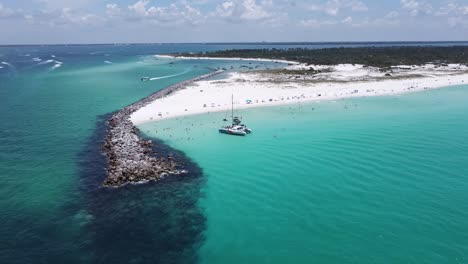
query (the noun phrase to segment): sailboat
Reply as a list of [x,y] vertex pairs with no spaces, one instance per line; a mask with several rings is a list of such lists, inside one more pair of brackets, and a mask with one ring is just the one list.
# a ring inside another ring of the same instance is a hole
[[[232,124],[227,126],[224,126],[217,130],[221,133],[231,135],[244,136],[252,132],[252,130],[243,124],[241,122],[240,118],[234,116],[234,105],[233,94],[232,97],[232,107],[231,112]],[[225,122],[228,119],[224,119]]]

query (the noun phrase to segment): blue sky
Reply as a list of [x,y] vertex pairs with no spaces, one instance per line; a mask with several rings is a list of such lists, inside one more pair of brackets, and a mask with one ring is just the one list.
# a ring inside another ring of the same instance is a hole
[[135,42],[238,42],[261,41],[384,41],[403,40],[407,41],[468,40],[468,0],[383,0],[379,1],[361,0],[180,0],[174,1],[160,0],[0,0],[0,44],[96,43]]

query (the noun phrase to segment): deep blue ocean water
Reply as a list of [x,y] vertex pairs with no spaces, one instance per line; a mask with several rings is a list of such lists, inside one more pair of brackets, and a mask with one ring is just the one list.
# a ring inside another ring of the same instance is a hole
[[[157,54],[239,48],[300,47],[309,45],[223,44],[149,44],[135,45],[0,46],[0,191],[0,263],[282,263],[290,261],[297,263],[466,263],[468,248],[468,220],[466,203],[468,190],[467,88],[461,87],[395,97],[355,99],[345,104],[356,104],[355,110],[343,111],[343,102],[248,110],[245,114],[256,129],[254,136],[243,139],[221,137],[215,130],[217,117],[195,116],[142,127],[143,133],[159,142],[157,150],[185,157],[190,174],[183,178],[176,177],[159,182],[111,190],[98,187],[105,176],[105,162],[101,153],[101,144],[105,131],[105,121],[109,114],[171,84],[207,73],[216,67],[239,68],[242,62],[208,61],[171,61],[155,59],[152,55]],[[185,141],[179,129],[193,123],[204,124],[190,132],[192,137],[201,140]],[[160,125],[174,127],[174,134],[154,134]],[[178,75],[145,83],[139,82],[142,76],[161,77]],[[311,46],[317,48],[342,46],[335,43]],[[450,43],[430,43],[426,45],[450,45]]]

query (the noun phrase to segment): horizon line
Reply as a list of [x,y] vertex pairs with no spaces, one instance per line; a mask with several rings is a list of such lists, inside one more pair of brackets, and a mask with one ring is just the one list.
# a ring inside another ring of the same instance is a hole
[[198,45],[250,45],[254,44],[273,45],[309,45],[332,44],[361,44],[374,43],[374,44],[411,43],[468,43],[468,40],[454,40],[432,41],[415,41],[393,40],[391,41],[287,41],[271,42],[267,41],[247,42],[120,42],[98,43],[62,43],[40,44],[0,44],[0,47],[25,46],[71,46],[94,45]]

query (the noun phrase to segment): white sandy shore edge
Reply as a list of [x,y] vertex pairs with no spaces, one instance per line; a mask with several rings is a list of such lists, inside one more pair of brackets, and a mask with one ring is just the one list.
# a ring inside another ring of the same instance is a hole
[[235,61],[246,61],[267,62],[280,63],[298,65],[301,63],[294,61],[282,60],[272,59],[252,58],[240,58],[220,57],[187,57],[183,56],[163,55],[155,55],[156,58],[169,58],[173,59],[190,60],[214,60]]
[[[180,91],[176,92],[168,97],[159,99],[131,114],[131,121],[136,125],[164,119],[210,112],[226,111],[231,108],[231,95],[234,94],[234,108],[240,109],[265,106],[269,106],[326,100],[335,100],[345,98],[392,95],[458,85],[468,84],[468,67],[461,65],[451,65],[442,68],[429,65],[416,67],[411,66],[411,70],[393,72],[399,79],[383,78],[384,73],[376,72],[374,68],[364,67],[360,65],[335,65],[332,71],[313,76],[318,82],[309,82],[298,80],[290,80],[291,76],[285,77],[274,75],[266,75],[259,73],[232,73],[226,80],[206,80],[197,82]],[[414,77],[415,73],[423,77]]]

